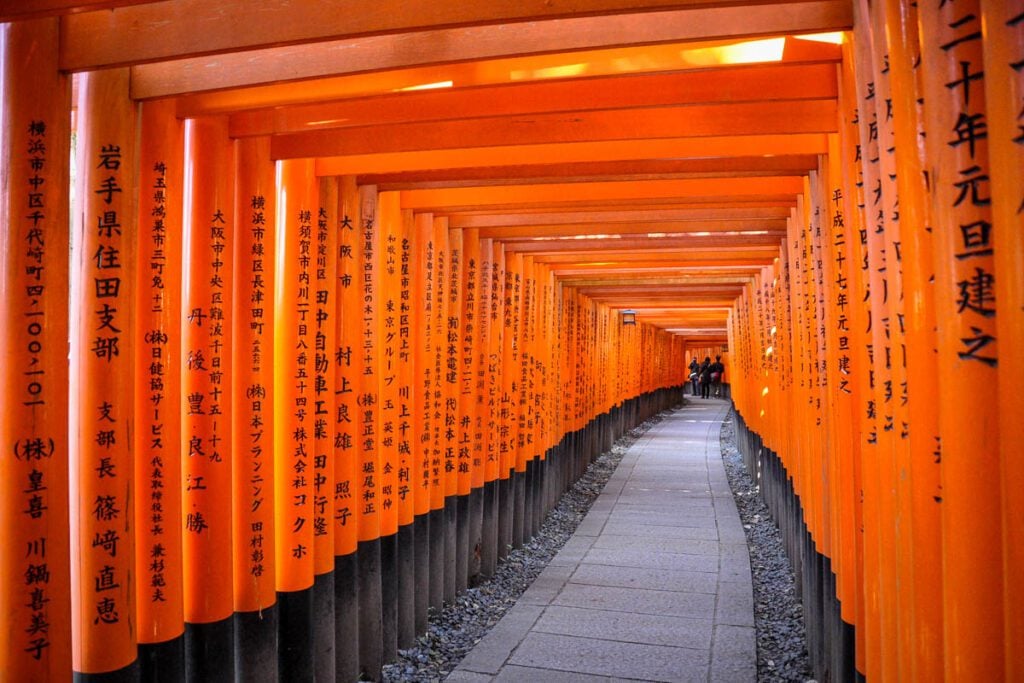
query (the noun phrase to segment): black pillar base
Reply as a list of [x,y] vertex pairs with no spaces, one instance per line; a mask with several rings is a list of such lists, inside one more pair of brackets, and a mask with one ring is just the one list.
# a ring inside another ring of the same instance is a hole
[[446,603],[453,602],[457,594],[458,576],[457,563],[458,559],[457,552],[457,509],[458,505],[457,500],[458,496],[450,496],[445,499],[444,518],[444,599]]
[[455,496],[456,512],[456,555],[455,560],[456,594],[462,593],[468,588],[469,564],[469,494]]
[[413,523],[399,527],[397,536],[398,572],[398,585],[397,646],[400,650],[411,647],[415,642],[416,635],[415,618],[415,597],[416,593],[415,576],[415,566],[418,559],[415,553],[415,536]]
[[359,617],[358,568],[358,554],[354,553],[335,557],[334,607],[335,611],[335,678],[340,681],[354,681],[359,677],[360,649]]
[[443,507],[435,510],[431,510],[429,514],[429,558],[430,564],[429,587],[429,606],[435,609],[439,609],[443,606],[444,598],[445,554],[444,531],[445,515]]
[[304,590],[276,593],[279,612],[278,653],[278,675],[280,679],[299,682],[312,682],[315,677],[315,671],[313,651],[313,587]]
[[413,525],[414,543],[414,633],[418,634],[426,632],[428,625],[428,613],[430,602],[430,572],[431,564],[430,541],[430,514],[426,513],[415,517]]
[[512,546],[517,549],[522,547],[525,541],[525,530],[524,526],[525,518],[525,482],[526,476],[525,472],[514,471],[512,475],[513,489],[513,513]]
[[234,633],[234,616],[219,621],[201,624],[185,624],[185,666],[186,678],[190,680],[232,680],[235,674],[233,649]]
[[469,495],[468,518],[468,582],[471,587],[480,584],[482,570],[483,500],[483,487],[472,489]]
[[535,469],[536,463],[535,459],[529,459],[526,463],[526,469],[523,478],[523,543],[527,543],[533,537],[534,513],[534,502],[533,497],[534,491]]
[[315,679],[319,681],[331,681],[336,679],[336,661],[335,650],[336,644],[335,621],[335,573],[332,571],[315,576],[312,590],[313,610],[313,647]]
[[511,473],[506,479],[499,479],[498,514],[498,558],[503,559],[507,557],[512,544],[514,508],[514,487]]
[[73,683],[135,683],[139,681],[140,673],[140,662],[137,660],[127,666],[117,670],[109,672],[97,673],[89,673],[73,672],[72,679]]
[[237,680],[256,681],[262,683],[273,683],[277,681],[278,658],[278,630],[279,626],[278,607],[276,603],[268,608],[257,611],[235,613],[234,639],[235,645],[235,672]]
[[[176,683],[184,679],[185,674],[184,665],[184,633],[176,638],[158,643],[138,644],[138,662],[141,681],[157,683]],[[236,638],[236,655],[239,650]],[[272,654],[276,650],[270,649]]]
[[381,563],[381,594],[382,626],[382,655],[384,663],[388,663],[397,659],[398,623],[398,542],[396,533],[380,537]]
[[359,659],[360,675],[369,680],[378,680],[383,662],[381,555],[380,539],[359,542],[357,555],[359,607],[358,611],[359,631]]
[[493,576],[496,570],[498,555],[498,497],[499,479],[485,483],[482,492],[482,534],[481,557],[481,574],[485,577]]

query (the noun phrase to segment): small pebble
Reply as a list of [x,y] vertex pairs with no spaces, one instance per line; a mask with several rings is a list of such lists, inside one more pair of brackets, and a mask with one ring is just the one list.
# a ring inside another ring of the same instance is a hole
[[782,681],[813,683],[807,647],[802,605],[795,589],[794,576],[783,546],[781,536],[766,506],[758,496],[759,490],[751,480],[736,446],[735,417],[731,414],[723,423],[720,435],[722,456],[727,475],[747,538],[753,582],[758,670],[758,683]]

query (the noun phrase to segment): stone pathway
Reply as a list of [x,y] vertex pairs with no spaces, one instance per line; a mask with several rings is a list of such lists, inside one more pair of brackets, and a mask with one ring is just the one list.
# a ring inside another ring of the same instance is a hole
[[446,681],[457,683],[492,681],[718,681],[740,683],[757,679],[752,589],[746,540],[722,464],[719,442],[720,425],[729,408],[725,400],[690,398],[687,406],[669,414],[632,446],[573,536],[512,608],[463,660]]

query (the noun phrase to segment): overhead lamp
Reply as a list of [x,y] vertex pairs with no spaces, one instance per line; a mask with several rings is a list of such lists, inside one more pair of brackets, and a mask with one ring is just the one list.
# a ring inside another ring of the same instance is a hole
[[621,311],[621,320],[623,326],[636,324],[636,312],[631,309],[625,309]]

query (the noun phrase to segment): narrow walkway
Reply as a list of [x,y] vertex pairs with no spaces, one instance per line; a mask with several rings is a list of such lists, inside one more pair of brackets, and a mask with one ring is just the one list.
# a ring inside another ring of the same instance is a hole
[[604,490],[570,540],[511,609],[464,659],[447,681],[471,683],[487,681],[597,681],[620,680],[667,681],[755,681],[756,665],[751,577],[746,541],[720,456],[719,431],[729,405],[723,400],[690,400],[688,406],[668,414],[629,449]]

